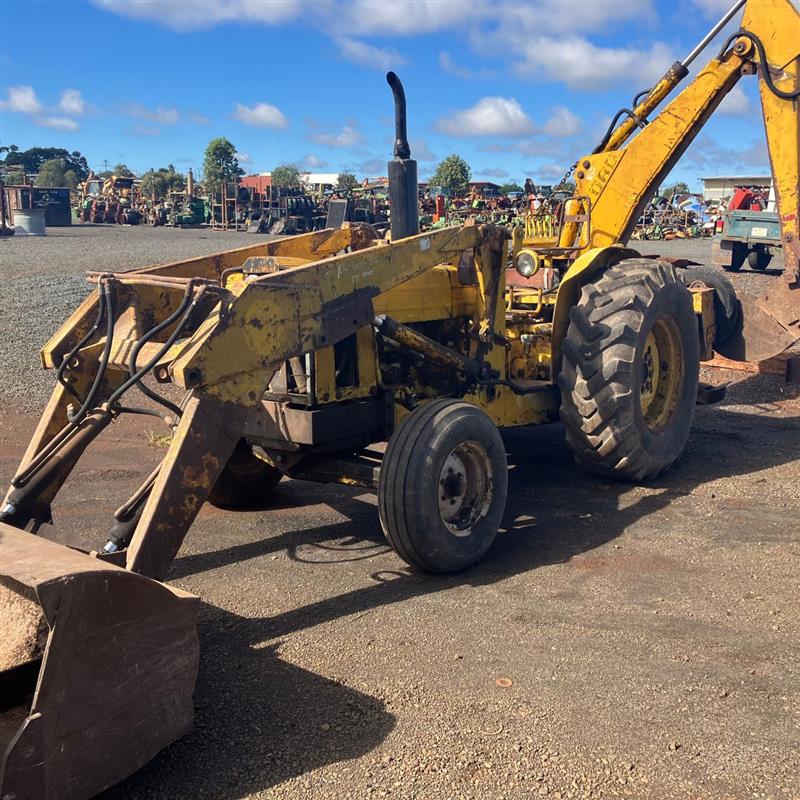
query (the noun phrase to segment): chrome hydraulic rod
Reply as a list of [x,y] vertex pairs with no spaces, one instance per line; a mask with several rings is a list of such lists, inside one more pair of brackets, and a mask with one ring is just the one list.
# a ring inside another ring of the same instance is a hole
[[718,34],[724,27],[744,6],[747,0],[737,0],[734,4],[699,43],[695,47],[690,53],[682,62],[683,66],[687,68]]

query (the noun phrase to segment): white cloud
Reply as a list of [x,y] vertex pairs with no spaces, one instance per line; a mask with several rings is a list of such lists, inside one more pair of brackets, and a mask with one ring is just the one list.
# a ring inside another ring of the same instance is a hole
[[498,167],[491,167],[487,168],[484,168],[478,171],[478,174],[483,176],[499,178],[503,178],[508,177],[510,173],[506,170],[502,168]]
[[438,160],[438,156],[432,152],[426,141],[420,138],[411,137],[409,141],[412,157],[419,162],[429,162]]
[[302,10],[304,3],[300,0],[271,0],[267,3],[260,0],[92,0],[98,7],[133,19],[153,20],[165,26],[181,31],[187,31],[210,28],[229,22],[256,22],[268,25],[279,25],[296,17]]
[[733,116],[740,115],[744,115],[750,113],[752,106],[749,98],[740,85],[736,85],[725,97],[717,110],[720,114]]
[[513,66],[516,73],[522,77],[544,75],[554,81],[560,81],[575,89],[594,89],[631,81],[645,84],[659,78],[675,59],[669,48],[664,43],[656,42],[648,51],[631,48],[607,48],[598,46],[581,36],[570,35],[558,38],[546,36],[536,36],[517,43],[522,60]]
[[209,124],[210,120],[208,117],[198,112],[191,112],[189,116],[189,120],[194,124],[199,125],[204,125]]
[[304,169],[311,170],[318,170],[323,169],[329,166],[329,162],[325,161],[314,154],[306,154],[300,162],[299,166]]
[[552,136],[572,136],[578,134],[582,129],[582,124],[581,119],[567,108],[563,106],[554,107],[551,117],[546,121],[542,127],[542,132],[547,135]]
[[236,152],[235,156],[240,163],[241,164],[248,164],[252,163],[252,159],[249,153],[243,152]]
[[464,79],[481,79],[491,77],[494,73],[490,70],[472,70],[462,66],[457,63],[448,52],[443,51],[439,53],[439,64],[441,69],[445,72]]
[[[442,31],[469,37],[475,52],[493,59],[500,53],[520,75],[545,78],[580,88],[615,85],[621,78],[646,82],[659,78],[674,60],[665,44],[657,43],[650,49],[599,46],[577,32],[583,31],[606,35],[615,27],[627,23],[654,24],[659,18],[652,0],[459,0],[264,0],[92,0],[101,9],[138,19],[149,20],[184,32],[231,22],[254,23],[275,26],[300,19],[332,38],[342,57],[364,66],[384,70],[404,62],[393,48],[382,48],[363,40],[370,36],[387,37],[420,36]],[[447,52],[439,54],[441,69],[464,78],[480,77],[491,73],[459,66]],[[702,5],[715,0],[693,0]]]
[[387,0],[345,0],[337,4],[331,4],[327,22],[356,35],[407,36],[465,27],[492,14],[492,3],[488,0],[474,0],[468,3],[461,0]]
[[167,108],[160,106],[153,109],[148,108],[141,104],[137,103],[129,103],[123,109],[125,114],[133,118],[143,119],[152,122],[164,125],[170,125],[175,124],[180,120],[180,115],[177,109],[173,107]]
[[38,99],[34,90],[31,86],[16,86],[14,87],[9,87],[7,93],[8,99],[4,101],[0,101],[0,109],[13,112],[38,114],[43,110],[43,106]]
[[311,141],[331,147],[344,148],[356,146],[365,142],[365,138],[357,129],[353,124],[347,124],[337,133],[326,132],[320,131],[309,133],[308,137]]
[[360,174],[371,177],[386,175],[387,169],[387,159],[374,158],[376,159],[368,159],[356,165],[356,169]]
[[[710,19],[718,20],[731,8],[733,4],[732,0],[692,0],[692,4],[702,12],[704,16]],[[738,12],[737,18],[741,19],[741,12]]]
[[358,40],[347,37],[336,38],[337,46],[342,57],[349,61],[365,66],[383,71],[406,63],[395,49],[382,49]]
[[76,89],[65,89],[62,93],[60,100],[57,107],[57,110],[66,114],[74,115],[78,116],[83,114],[87,110],[87,105],[80,91]]
[[79,125],[75,120],[65,117],[50,116],[36,119],[36,123],[37,125],[63,131],[75,131],[79,130]]
[[514,137],[527,135],[535,131],[533,123],[516,99],[499,97],[484,97],[470,108],[455,112],[448,116],[440,118],[435,124],[436,130],[454,136],[489,136],[487,135]]
[[532,171],[539,179],[550,180],[560,180],[564,175],[566,170],[563,166],[555,163],[550,163],[536,168]]
[[271,104],[261,102],[251,107],[238,103],[235,104],[235,109],[234,118],[245,124],[254,126],[281,129],[288,127],[289,121],[287,117],[275,106]]
[[689,147],[684,157],[680,162],[680,166],[689,166],[707,170],[724,171],[730,175],[732,169],[751,168],[768,169],[769,159],[766,143],[763,139],[753,141],[750,145],[740,148],[728,147],[706,134],[700,134]]
[[143,137],[155,137],[161,135],[161,129],[155,126],[150,126],[142,123],[138,123],[131,128],[129,132],[136,136]]

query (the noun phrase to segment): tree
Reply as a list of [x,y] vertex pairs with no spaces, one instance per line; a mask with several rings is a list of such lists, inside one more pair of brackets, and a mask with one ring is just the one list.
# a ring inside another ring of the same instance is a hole
[[338,175],[336,189],[342,192],[349,192],[351,191],[360,185],[355,175],[348,172],[343,172]]
[[677,194],[686,194],[690,193],[689,186],[684,182],[678,182],[663,190],[663,195],[670,200]]
[[155,194],[156,198],[162,198],[172,191],[183,191],[185,187],[185,179],[183,175],[175,170],[174,165],[170,164],[166,167],[162,167],[156,170],[151,169],[142,176],[141,188],[141,192],[144,197],[149,198]]
[[1,157],[6,153],[10,155],[20,152],[18,146],[14,145],[0,146],[0,176],[7,185],[21,185],[25,183],[26,177],[22,166],[9,166],[7,161]]
[[26,185],[26,177],[21,167],[12,167],[5,170],[5,173],[3,179],[6,185]]
[[50,159],[42,163],[35,181],[36,187],[63,187],[76,188],[78,183],[78,178],[74,169],[65,169],[66,164],[63,159],[57,158],[55,159]]
[[465,160],[456,154],[451,154],[439,163],[429,183],[434,186],[450,189],[455,194],[466,194],[471,177],[471,169]]
[[133,171],[128,168],[127,165],[120,163],[115,166],[112,173],[118,177],[136,177]]
[[65,171],[73,171],[77,181],[84,181],[89,173],[89,166],[84,156],[78,151],[69,152],[61,148],[45,148],[36,147],[23,151],[16,150],[8,153],[5,163],[7,167],[18,165],[27,173],[38,173],[45,162],[55,159],[63,159]]
[[293,187],[297,187],[301,186],[300,176],[300,172],[297,166],[293,164],[284,164],[275,168],[271,174],[271,184],[280,188]]
[[218,137],[210,141],[205,152],[203,167],[205,188],[209,193],[219,190],[224,182],[233,181],[245,174],[239,165],[234,145],[227,139],[223,137]]
[[519,185],[515,182],[510,182],[500,186],[498,191],[502,195],[507,195],[513,192],[524,192],[524,187]]

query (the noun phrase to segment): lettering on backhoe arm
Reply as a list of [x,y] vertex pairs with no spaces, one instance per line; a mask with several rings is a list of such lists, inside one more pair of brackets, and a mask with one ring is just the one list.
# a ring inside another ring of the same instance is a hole
[[597,174],[591,185],[591,190],[592,195],[600,195],[604,185],[610,177],[613,171],[613,165],[607,162]]
[[423,251],[429,250],[431,246],[431,239],[426,237],[420,240],[420,250]]

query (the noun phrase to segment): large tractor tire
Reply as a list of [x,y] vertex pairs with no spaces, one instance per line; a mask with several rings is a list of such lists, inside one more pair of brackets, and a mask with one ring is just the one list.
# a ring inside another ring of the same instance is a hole
[[716,325],[716,332],[714,344],[715,348],[727,341],[735,329],[739,320],[741,309],[739,301],[732,283],[722,271],[706,267],[691,267],[678,270],[679,277],[687,287],[702,285],[715,289],[714,300],[714,313]]
[[566,428],[567,440],[579,464],[604,477],[638,481],[652,478],[673,464],[681,456],[692,424],[699,380],[699,344],[698,327],[690,295],[670,264],[649,259],[625,259],[583,288],[579,303],[571,310],[569,331],[562,345],[563,361],[559,381],[561,392],[561,416]]
[[493,543],[504,511],[507,491],[507,466],[504,445],[495,424],[482,410],[464,402],[444,398],[419,407],[406,418],[391,438],[384,456],[378,488],[379,515],[384,532],[391,546],[405,562],[425,572],[448,573],[466,568],[481,558]]
[[273,491],[282,478],[282,473],[254,455],[251,447],[242,439],[237,445],[228,462],[220,474],[208,497],[209,502],[217,507],[234,510],[254,507],[262,505],[267,495]]

